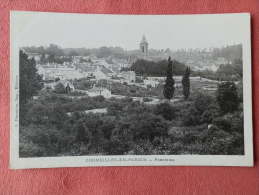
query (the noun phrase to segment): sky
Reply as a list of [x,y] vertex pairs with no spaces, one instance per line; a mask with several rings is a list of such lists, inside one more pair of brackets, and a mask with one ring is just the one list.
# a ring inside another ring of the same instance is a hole
[[169,48],[173,50],[192,48],[202,48],[221,47],[223,46],[242,43],[247,40],[246,33],[243,29],[245,28],[248,20],[247,14],[235,14],[191,15],[158,15],[154,16],[146,15],[110,15],[74,14],[70,14],[35,12],[13,12],[11,17],[12,23],[12,27],[14,30],[13,36],[20,46],[47,46],[52,43],[60,46],[64,48],[96,48],[104,46],[118,46],[128,50],[139,49],[139,42],[144,34],[149,44],[149,48],[158,49],[164,49]]

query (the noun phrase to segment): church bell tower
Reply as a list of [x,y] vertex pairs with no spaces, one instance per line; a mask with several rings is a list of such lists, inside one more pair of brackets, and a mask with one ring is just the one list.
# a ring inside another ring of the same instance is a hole
[[144,34],[140,43],[140,50],[143,55],[146,56],[148,55],[148,43]]

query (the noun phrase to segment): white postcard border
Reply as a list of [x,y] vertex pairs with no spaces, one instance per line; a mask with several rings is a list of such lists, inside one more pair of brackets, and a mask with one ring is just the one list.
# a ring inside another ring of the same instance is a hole
[[[19,78],[19,38],[16,34],[22,30],[17,27],[17,18],[22,14],[40,15],[41,14],[65,14],[63,13],[51,13],[37,12],[15,11],[11,11],[10,14],[10,103],[10,126],[11,130],[10,135],[10,169],[40,168],[63,167],[80,167],[87,166],[91,167],[100,166],[176,166],[253,166],[253,160],[252,111],[252,97],[251,74],[251,50],[250,13],[231,14],[240,21],[240,29],[245,35],[243,43],[243,62],[244,66],[243,71],[243,81],[244,129],[244,139],[245,155],[120,155],[98,156],[80,156],[58,157],[46,157],[24,158],[19,158]],[[202,15],[195,15],[197,16],[210,18],[210,14],[204,14]]]

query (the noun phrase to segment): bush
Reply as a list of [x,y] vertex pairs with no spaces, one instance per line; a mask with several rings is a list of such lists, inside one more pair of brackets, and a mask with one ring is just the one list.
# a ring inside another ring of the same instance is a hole
[[117,102],[112,102],[112,103],[108,105],[108,109],[106,110],[108,110],[108,114],[111,115],[119,116],[122,112],[124,107],[124,104],[123,104],[119,102],[115,103]]
[[170,132],[171,139],[174,143],[176,141],[179,142],[179,141],[186,145],[202,143],[207,136],[207,125],[197,125],[199,126],[183,127],[173,127],[171,128],[169,134]]
[[211,123],[213,119],[219,115],[219,113],[217,105],[215,105],[215,100],[210,96],[202,93],[198,93],[194,98],[193,103],[187,110],[184,114],[183,120],[183,124],[188,126],[193,125],[193,126],[202,124],[203,123]]
[[25,141],[27,142],[20,142],[19,145],[19,157],[39,157],[44,156],[44,148],[41,147],[36,144],[35,144],[31,142]]
[[128,154],[141,155],[149,155],[153,154],[154,147],[152,143],[148,140],[142,140],[141,142],[134,144],[133,148],[128,152]]
[[235,114],[234,112],[230,119],[232,122],[232,128],[231,126],[232,131],[241,133],[243,136],[244,132],[244,119],[243,112],[236,112]]
[[[156,138],[152,142],[148,140],[142,140],[134,145],[131,151],[130,151],[126,154],[145,155],[165,155],[176,154],[180,154],[181,150],[183,149],[183,145],[182,144],[174,143],[171,142],[170,139],[162,139],[158,137],[154,137]],[[157,143],[154,143],[155,142]]]
[[38,102],[39,103],[33,104],[32,104],[27,113],[25,118],[29,123],[42,124],[46,124],[48,122],[49,116],[50,111],[47,109],[46,105],[44,105]]
[[170,120],[174,119],[176,115],[175,112],[176,112],[175,110],[170,104],[166,103],[162,103],[157,105],[156,106],[154,110],[154,113],[157,115],[161,115],[164,119],[169,120]]
[[82,121],[78,121],[73,128],[73,131],[77,133],[76,134],[75,141],[78,142],[84,142],[82,143],[87,144],[89,143],[91,139],[91,135],[88,129],[84,124]]
[[105,150],[108,154],[117,155],[121,155],[129,151],[131,148],[133,144],[133,134],[130,128],[130,123],[121,121],[116,126],[112,131],[112,133],[110,141],[106,144],[105,149]]
[[198,133],[194,131],[187,130],[187,132],[185,129],[184,135],[181,140],[183,143],[183,144],[187,145],[198,142],[199,140],[199,133]]
[[47,128],[49,127],[30,125],[32,126],[22,127],[20,129],[20,137],[22,137],[22,140],[20,146],[21,150],[20,154],[24,156],[24,157],[45,156],[55,156],[59,153],[62,146],[59,142],[61,137],[60,132],[57,130],[53,128]]
[[219,128],[227,132],[236,132],[243,133],[244,126],[243,123],[243,114],[237,112],[233,114],[227,114],[223,116],[215,118],[212,123],[218,127]]
[[237,91],[238,97],[240,102],[243,102],[243,84],[242,79],[241,82],[240,80],[236,86],[237,87]]
[[201,114],[208,109],[208,108],[211,104],[215,104],[215,102],[212,97],[206,94],[202,93],[199,93],[195,96],[194,101],[194,105],[198,112],[202,113]]
[[224,113],[232,112],[237,110],[239,105],[239,99],[236,86],[234,82],[223,82],[218,85],[217,94],[217,100],[221,110]]
[[156,116],[150,113],[143,113],[131,118],[131,129],[133,133],[134,137],[134,140],[145,139],[147,139],[151,141],[156,137],[166,137],[164,136],[168,135],[168,125],[164,119],[158,116]]
[[213,119],[214,119],[219,116],[220,112],[219,114],[219,109],[217,105],[213,104],[212,104],[208,106],[207,110],[204,111],[201,116],[201,123],[212,123]]
[[125,113],[127,113],[127,115],[134,115],[144,113],[148,113],[152,112],[152,108],[148,107],[143,104],[142,104],[138,101],[134,101],[134,102],[129,103],[131,104],[126,104],[128,105],[124,107]]
[[243,140],[243,136],[240,136],[240,134],[231,134],[227,132],[217,128],[211,130],[205,143],[207,147],[206,149],[208,154],[223,155],[228,155],[237,154],[242,155],[244,152],[243,147],[244,149]]
[[48,109],[49,111],[49,115],[48,120],[50,124],[55,125],[58,129],[62,129],[64,126],[63,127],[64,122],[68,120],[68,117],[65,110],[62,106],[62,105],[58,103],[59,104],[49,105]]
[[91,136],[90,145],[91,151],[92,153],[96,153],[103,152],[103,148],[105,143],[105,139],[104,134],[102,127],[104,124],[104,122],[101,115],[91,114],[86,114],[82,119],[82,121],[89,131]]
[[131,145],[128,140],[127,140],[124,138],[118,139],[120,138],[112,138],[109,142],[108,141],[104,147],[105,152],[109,155],[122,155],[126,153],[131,150]]
[[218,117],[213,120],[213,124],[217,126],[215,127],[217,127],[224,130],[224,131],[229,132],[231,131],[231,121],[224,117]]
[[114,128],[115,128],[116,124],[115,117],[114,117],[106,116],[108,117],[103,117],[102,119],[103,123],[100,128],[103,134],[105,139],[109,140],[110,139]]
[[195,106],[191,105],[190,108],[188,108],[184,115],[183,120],[183,124],[187,126],[193,126],[201,124],[201,115],[200,111],[197,110]]
[[58,94],[49,92],[45,92],[45,94],[43,91],[43,95],[42,93],[40,99],[41,103],[45,104],[48,103],[46,104],[53,103],[58,103],[62,104],[72,102],[71,98],[63,96],[63,95]]

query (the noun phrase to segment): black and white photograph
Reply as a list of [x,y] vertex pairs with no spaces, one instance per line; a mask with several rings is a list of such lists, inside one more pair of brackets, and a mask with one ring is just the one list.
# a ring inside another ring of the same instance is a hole
[[20,168],[67,167],[80,166],[154,166],[165,165],[253,166],[251,71],[250,19],[249,13],[233,14],[172,15],[130,15],[80,14],[12,11],[10,16],[11,62],[11,119],[10,166],[15,169]]

